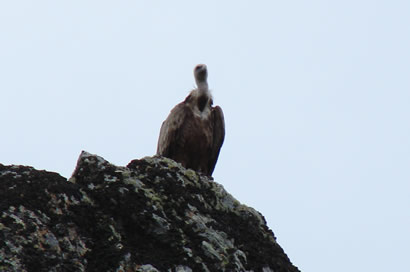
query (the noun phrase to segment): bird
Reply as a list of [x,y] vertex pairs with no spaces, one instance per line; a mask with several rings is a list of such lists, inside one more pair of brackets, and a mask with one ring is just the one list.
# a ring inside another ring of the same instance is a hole
[[206,64],[197,64],[194,69],[194,76],[197,87],[191,91],[184,101],[176,105],[170,112],[167,118],[162,124],[158,141],[157,150],[157,155],[172,159],[182,164],[185,168],[189,168],[208,176],[212,176],[225,136],[225,128],[224,115],[221,107],[217,106],[213,107],[213,99],[209,89],[207,80],[208,76],[208,70]]

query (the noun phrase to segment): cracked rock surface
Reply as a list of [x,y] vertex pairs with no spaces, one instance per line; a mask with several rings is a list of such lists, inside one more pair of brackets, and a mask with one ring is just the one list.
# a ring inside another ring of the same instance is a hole
[[289,260],[259,212],[240,203],[209,177],[200,175],[167,158],[151,157],[131,161],[126,167],[118,167],[97,156],[82,151],[72,177],[68,180],[56,173],[41,171],[25,166],[5,166],[0,164],[0,271],[139,271],[152,272],[159,271],[180,272],[203,271],[255,271],[293,272],[299,271]]

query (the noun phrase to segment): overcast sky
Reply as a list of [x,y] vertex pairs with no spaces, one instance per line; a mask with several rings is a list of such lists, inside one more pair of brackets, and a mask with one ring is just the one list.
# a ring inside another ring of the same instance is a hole
[[160,125],[173,106],[182,101],[194,86],[193,69],[197,63],[206,63],[209,70],[209,83],[216,104],[224,109],[227,135],[213,177],[241,202],[262,212],[292,262],[304,272],[387,271],[410,271],[410,1],[376,1],[353,0],[338,1],[169,1],[0,1],[0,118],[1,124],[0,163],[29,165],[70,177],[81,149],[99,155],[117,165],[126,165],[129,161],[155,154]]

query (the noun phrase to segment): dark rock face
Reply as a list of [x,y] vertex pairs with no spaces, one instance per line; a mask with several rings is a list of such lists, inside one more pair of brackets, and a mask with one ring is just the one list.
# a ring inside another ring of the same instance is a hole
[[287,272],[300,271],[290,262],[260,213],[241,204],[224,190],[222,186],[207,177],[198,174],[169,159],[157,157],[148,157],[130,162],[126,167],[117,167],[99,157],[83,151],[73,175],[69,181],[55,173],[37,170],[24,166],[0,166],[0,271],[168,271],[172,272],[207,271],[262,271]]

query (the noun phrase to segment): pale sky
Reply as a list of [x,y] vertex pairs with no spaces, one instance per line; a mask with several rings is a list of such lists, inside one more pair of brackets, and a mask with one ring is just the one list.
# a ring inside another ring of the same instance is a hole
[[302,272],[389,271],[410,271],[410,1],[403,1],[162,1],[0,1],[0,118],[1,124],[0,163],[29,165],[70,177],[81,149],[96,154],[117,165],[123,166],[132,160],[155,154],[160,125],[172,108],[184,99],[194,85],[192,70],[197,63],[207,63],[214,102],[225,110],[226,137],[213,177],[241,202],[261,212],[291,260]]

